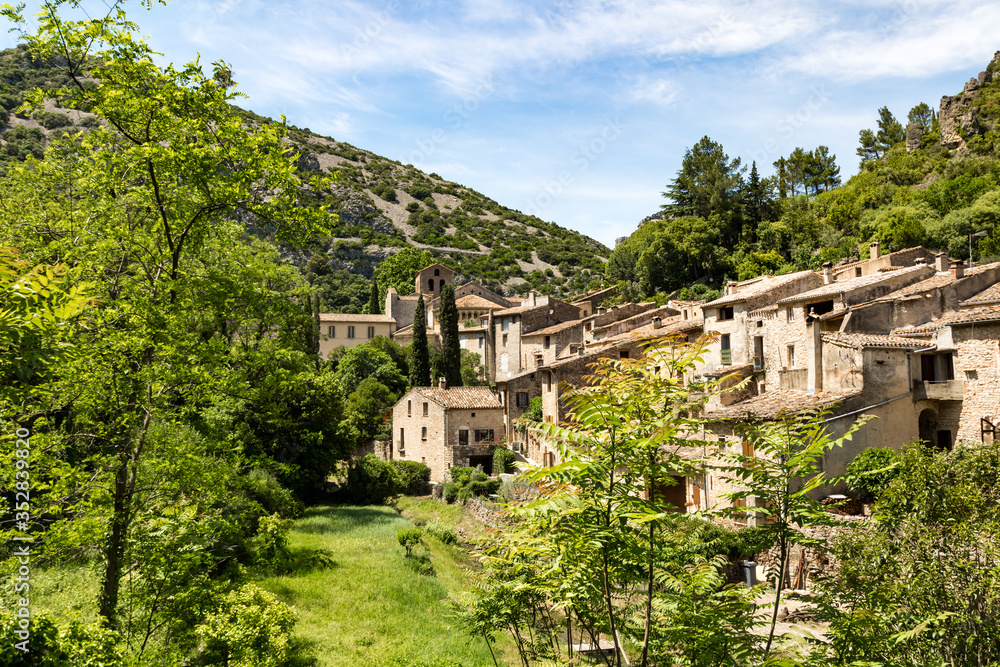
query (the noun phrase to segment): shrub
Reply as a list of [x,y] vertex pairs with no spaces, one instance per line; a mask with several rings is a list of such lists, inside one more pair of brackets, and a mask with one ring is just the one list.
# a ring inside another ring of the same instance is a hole
[[277,514],[284,519],[291,519],[296,517],[305,509],[302,501],[298,499],[292,491],[282,486],[270,472],[256,467],[242,480],[248,496],[259,503],[268,513]]
[[515,469],[516,456],[512,450],[499,446],[494,449],[493,462],[493,469],[495,474],[506,473],[513,473]]
[[51,130],[56,128],[69,126],[73,124],[70,118],[65,114],[47,111],[38,111],[35,115],[35,120],[41,125],[47,129]]
[[412,495],[418,495],[425,492],[426,485],[430,480],[431,470],[426,464],[413,461],[407,461],[395,460],[391,462],[400,476],[403,482],[405,493]]
[[454,503],[457,499],[460,486],[458,484],[453,482],[449,482],[444,484],[442,488],[442,495],[445,501],[449,503]]
[[397,539],[400,545],[404,547],[407,558],[411,557],[413,548],[420,544],[423,534],[423,530],[418,527],[411,527],[397,530]]
[[275,667],[286,664],[290,651],[291,632],[296,620],[295,612],[287,605],[281,602],[273,595],[252,584],[247,584],[223,596],[221,607],[206,617],[205,622],[196,629],[196,633],[203,643],[201,658],[208,660],[205,664],[224,664],[230,667]]
[[342,490],[341,501],[362,504],[383,504],[388,500],[401,493],[405,487],[404,481],[395,467],[391,464],[378,458],[372,454],[368,454],[363,458],[355,462],[349,470],[347,484]]
[[876,498],[886,488],[899,473],[898,453],[889,448],[869,448],[854,458],[848,466],[844,479],[851,491],[856,494]]

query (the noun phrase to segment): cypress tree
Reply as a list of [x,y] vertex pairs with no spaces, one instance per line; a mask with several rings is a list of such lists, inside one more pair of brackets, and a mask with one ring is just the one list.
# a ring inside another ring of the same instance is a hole
[[379,287],[377,277],[373,277],[369,301],[367,310],[369,314],[381,314],[382,312],[379,296]]
[[444,365],[443,372],[449,387],[454,386],[462,386],[461,365],[461,353],[458,330],[458,313],[455,301],[454,286],[447,283],[441,290],[439,317],[444,357]]
[[412,387],[430,386],[430,361],[427,334],[424,300],[421,293],[418,299],[413,325],[413,339],[411,347],[410,374],[410,383]]

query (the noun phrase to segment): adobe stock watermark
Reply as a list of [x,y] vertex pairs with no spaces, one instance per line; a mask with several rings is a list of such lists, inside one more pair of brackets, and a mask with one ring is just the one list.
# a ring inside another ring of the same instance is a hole
[[416,147],[409,155],[407,160],[409,164],[419,164],[438,151],[439,147],[447,142],[450,133],[459,130],[466,125],[475,113],[496,91],[491,74],[477,80],[473,91],[462,99],[451,106],[443,115],[444,125],[436,128],[425,135],[415,140]]
[[677,53],[665,53],[657,56],[657,61],[671,63],[680,68],[689,68],[699,62],[710,46],[717,42],[722,34],[733,25],[735,19],[732,13],[725,11],[717,16],[713,21],[706,25],[699,31],[685,40],[683,50]]
[[888,10],[888,16],[884,18],[880,17],[878,21],[879,31],[885,36],[893,32],[912,20],[917,12],[922,7],[922,3],[917,0],[906,0]]
[[16,433],[16,446],[14,454],[15,526],[22,534],[13,536],[12,540],[16,543],[13,549],[13,557],[17,559],[17,568],[13,589],[16,596],[14,617],[16,625],[13,633],[20,641],[14,643],[14,648],[26,654],[29,650],[31,617],[30,604],[30,544],[33,539],[28,533],[30,525],[30,431],[25,428],[17,428]]
[[375,42],[379,40],[388,26],[393,22],[394,18],[402,9],[401,3],[392,0],[383,10],[379,11],[361,27],[355,29],[352,41],[340,45],[340,55],[345,59],[349,60],[357,57]]
[[792,112],[787,113],[776,122],[774,128],[774,133],[763,140],[751,153],[750,158],[760,165],[773,163],[772,158],[779,153],[779,139],[790,139],[798,130],[812,121],[819,110],[823,108],[831,99],[831,94],[824,84],[811,86],[809,98]]
[[524,210],[526,214],[539,216],[546,209],[574,183],[578,175],[584,173],[592,163],[607,151],[608,147],[618,139],[624,132],[624,126],[618,118],[611,120],[606,120],[604,127],[596,136],[586,143],[578,147],[569,160],[570,168],[562,169],[554,179],[544,181],[535,195],[530,198]]

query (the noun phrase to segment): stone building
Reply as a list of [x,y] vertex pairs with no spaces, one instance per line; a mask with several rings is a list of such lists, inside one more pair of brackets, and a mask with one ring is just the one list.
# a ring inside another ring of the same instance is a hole
[[554,325],[580,319],[582,311],[579,307],[548,296],[538,296],[532,293],[528,302],[524,305],[493,312],[492,318],[493,324],[492,339],[495,346],[492,364],[494,371],[493,376],[497,382],[517,375],[530,368],[528,356],[530,350],[533,359],[535,347],[530,341],[523,341],[523,336]]
[[447,387],[442,379],[438,387],[416,387],[407,392],[392,409],[393,439],[390,453],[393,458],[425,463],[431,468],[431,482],[449,482],[449,470],[455,466],[482,466],[488,473],[492,471],[492,455],[494,444],[505,439],[503,406],[497,396],[487,387]]
[[319,314],[320,333],[319,342],[319,355],[325,359],[334,348],[343,346],[352,347],[364,343],[377,336],[391,337],[395,332],[396,323],[393,318],[385,315],[355,314]]

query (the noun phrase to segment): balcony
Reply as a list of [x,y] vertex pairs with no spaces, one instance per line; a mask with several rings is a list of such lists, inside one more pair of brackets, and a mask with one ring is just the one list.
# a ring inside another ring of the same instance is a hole
[[914,381],[914,400],[931,400],[958,401],[963,400],[964,380],[957,380],[937,381]]

